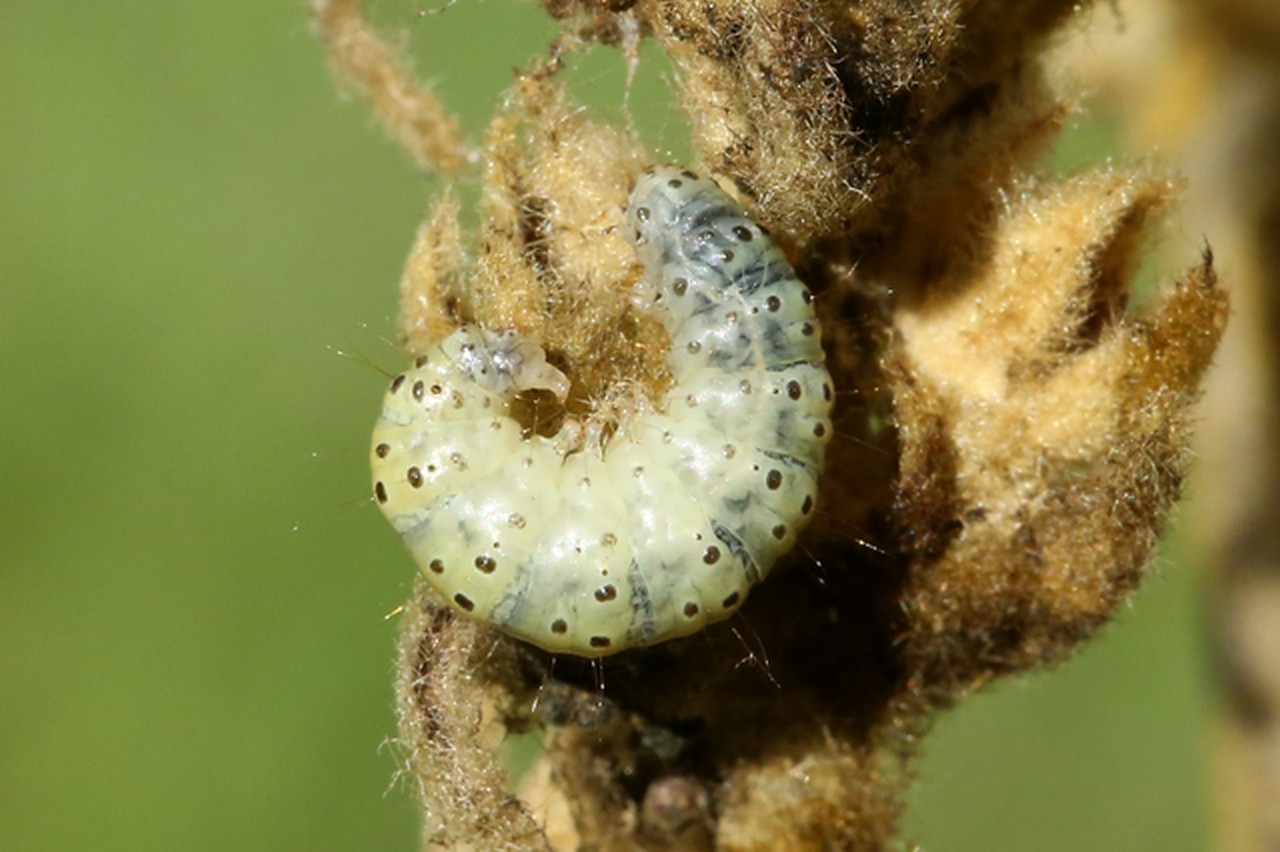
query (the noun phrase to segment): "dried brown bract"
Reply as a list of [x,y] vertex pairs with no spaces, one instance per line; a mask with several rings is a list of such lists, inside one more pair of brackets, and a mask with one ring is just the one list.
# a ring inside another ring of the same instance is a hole
[[[1169,182],[1149,169],[1111,169],[1057,183],[1036,178],[1032,167],[1069,108],[1048,86],[1037,55],[1075,3],[878,0],[838,4],[796,0],[737,2],[559,0],[546,6],[565,28],[545,60],[518,75],[483,144],[482,224],[472,243],[458,231],[456,203],[446,195],[419,233],[403,278],[401,330],[410,353],[464,321],[534,335],[574,384],[566,407],[606,407],[637,389],[655,399],[666,381],[665,332],[633,307],[627,293],[639,272],[619,229],[629,185],[650,157],[629,132],[594,121],[573,106],[557,75],[564,51],[619,46],[635,61],[638,38],[653,37],[671,58],[699,157],[777,234],[818,299],[829,365],[837,384],[836,429],[816,522],[739,618],[687,639],[607,658],[603,665],[549,656],[453,615],[421,590],[407,607],[399,667],[400,742],[424,807],[426,848],[876,849],[891,841],[926,715],[994,677],[1059,659],[1099,628],[1138,585],[1185,468],[1191,405],[1225,323],[1226,303],[1208,254],[1146,312],[1130,311],[1127,293],[1147,231],[1173,199]],[[387,120],[414,157],[436,168],[467,159],[465,147],[425,132],[440,115],[437,101],[406,86],[397,54],[373,38],[355,3],[316,0],[316,16],[337,68],[356,75],[375,104],[399,103]],[[504,784],[498,753],[504,731],[542,731],[544,750],[515,797]]]
[[934,283],[915,305],[903,300],[896,318],[902,337],[893,373],[902,453],[896,515],[913,574],[903,599],[911,625],[906,653],[931,687],[954,692],[990,673],[1020,670],[1055,657],[1094,631],[1136,587],[1148,564],[1157,532],[1185,472],[1189,430],[1188,413],[1200,374],[1212,354],[1227,310],[1208,255],[1147,318],[1126,316],[1125,298],[1144,227],[1168,200],[1168,185],[1143,174],[1103,173],[1020,195],[998,216],[985,253]]

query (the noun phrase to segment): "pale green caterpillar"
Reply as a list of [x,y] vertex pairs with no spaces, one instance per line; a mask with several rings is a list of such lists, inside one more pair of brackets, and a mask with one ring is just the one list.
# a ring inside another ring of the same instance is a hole
[[519,392],[545,388],[563,401],[570,385],[537,345],[509,333],[465,325],[421,356],[391,383],[373,437],[374,499],[408,546],[429,582],[458,610],[549,651],[595,657],[688,635],[733,613],[794,542],[812,515],[831,422],[832,389],[810,294],[772,240],[713,182],[673,167],[660,167],[642,174],[628,203],[627,228],[645,272],[636,297],[670,332],[672,386],[655,406],[642,405],[604,439],[570,419],[555,437],[523,433],[509,406]]

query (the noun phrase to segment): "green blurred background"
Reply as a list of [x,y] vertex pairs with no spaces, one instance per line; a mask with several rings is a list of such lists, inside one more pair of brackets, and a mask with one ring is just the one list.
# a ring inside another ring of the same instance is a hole
[[[306,3],[5,0],[0,19],[0,847],[8,849],[415,849],[418,823],[408,794],[392,785],[390,685],[394,623],[385,618],[410,588],[412,565],[367,499],[366,438],[388,370],[400,361],[391,343],[396,281],[414,229],[434,191],[372,124],[362,104],[338,99],[308,25]],[[938,720],[921,765],[907,831],[930,850],[1199,850],[1208,846],[1206,748],[1211,696],[1196,576],[1168,559],[1130,610],[1078,659],[1052,673],[998,686]],[[419,64],[474,133],[482,128],[515,67],[543,47],[552,30],[533,5],[465,0],[441,15],[417,16],[421,3],[375,2],[377,19],[410,29]],[[659,72],[631,96],[635,113],[665,157],[681,154],[680,121],[663,112]],[[624,88],[621,59],[603,51],[579,68],[580,92],[615,113]],[[1064,151],[1073,161],[1107,154],[1094,147]],[[1086,126],[1072,137],[1093,146],[1099,132]]]

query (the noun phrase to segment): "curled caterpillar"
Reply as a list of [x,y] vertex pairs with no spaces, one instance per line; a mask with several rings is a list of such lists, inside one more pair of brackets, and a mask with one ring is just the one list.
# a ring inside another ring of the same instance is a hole
[[608,433],[569,419],[552,438],[526,428],[513,416],[512,403],[523,392],[541,390],[564,400],[570,383],[536,344],[509,333],[465,325],[423,354],[391,382],[372,440],[374,499],[411,551],[427,579],[455,608],[546,650],[595,657],[688,635],[731,615],[790,547],[812,514],[830,426],[832,392],[810,294],[773,241],[714,182],[671,166],[645,171],[630,198],[626,225],[644,271],[635,298],[665,326],[672,342],[667,358],[673,384],[656,404],[640,403]]

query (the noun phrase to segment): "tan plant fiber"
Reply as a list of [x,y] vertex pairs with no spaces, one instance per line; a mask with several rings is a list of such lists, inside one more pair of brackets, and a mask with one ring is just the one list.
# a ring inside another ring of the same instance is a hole
[[416,82],[401,51],[383,41],[369,26],[361,14],[360,0],[333,0],[315,4],[313,19],[317,30],[331,47],[328,55],[333,72],[342,83],[367,99],[375,116],[421,168],[448,174],[460,170],[469,158],[457,122],[446,110],[439,98]]
[[[619,229],[633,177],[653,159],[631,132],[596,121],[575,106],[558,73],[566,51],[621,48],[634,63],[637,38],[653,38],[668,54],[701,164],[773,231],[816,296],[837,397],[832,441],[816,519],[793,552],[735,618],[695,636],[593,662],[548,655],[456,615],[421,584],[406,607],[398,667],[399,743],[423,808],[425,849],[877,849],[892,844],[919,742],[931,714],[992,679],[1066,657],[1136,590],[1186,467],[1191,407],[1224,326],[1228,307],[1207,250],[1174,286],[1141,312],[1128,307],[1130,285],[1147,233],[1174,201],[1173,185],[1153,167],[1112,167],[1054,182],[1033,167],[1071,107],[1048,83],[1039,55],[1078,4],[1062,2],[740,0],[711,4],[689,0],[548,0],[564,31],[545,57],[518,75],[483,139],[481,223],[475,235],[462,234],[450,195],[439,201],[414,243],[401,285],[401,331],[410,354],[464,321],[535,337],[574,384],[566,406],[587,417],[622,418],[638,393],[658,400],[668,381],[665,333],[627,295],[641,272]],[[375,33],[355,3],[315,0],[318,28],[339,70],[358,62],[335,32]],[[543,749],[516,793],[503,776],[503,737],[536,731]],[[392,127],[430,125],[438,103],[406,95]],[[369,72],[364,79],[404,88],[403,76]],[[380,41],[389,68],[407,66]],[[375,105],[389,101],[375,86],[366,91]],[[399,133],[414,157],[426,149]]]

